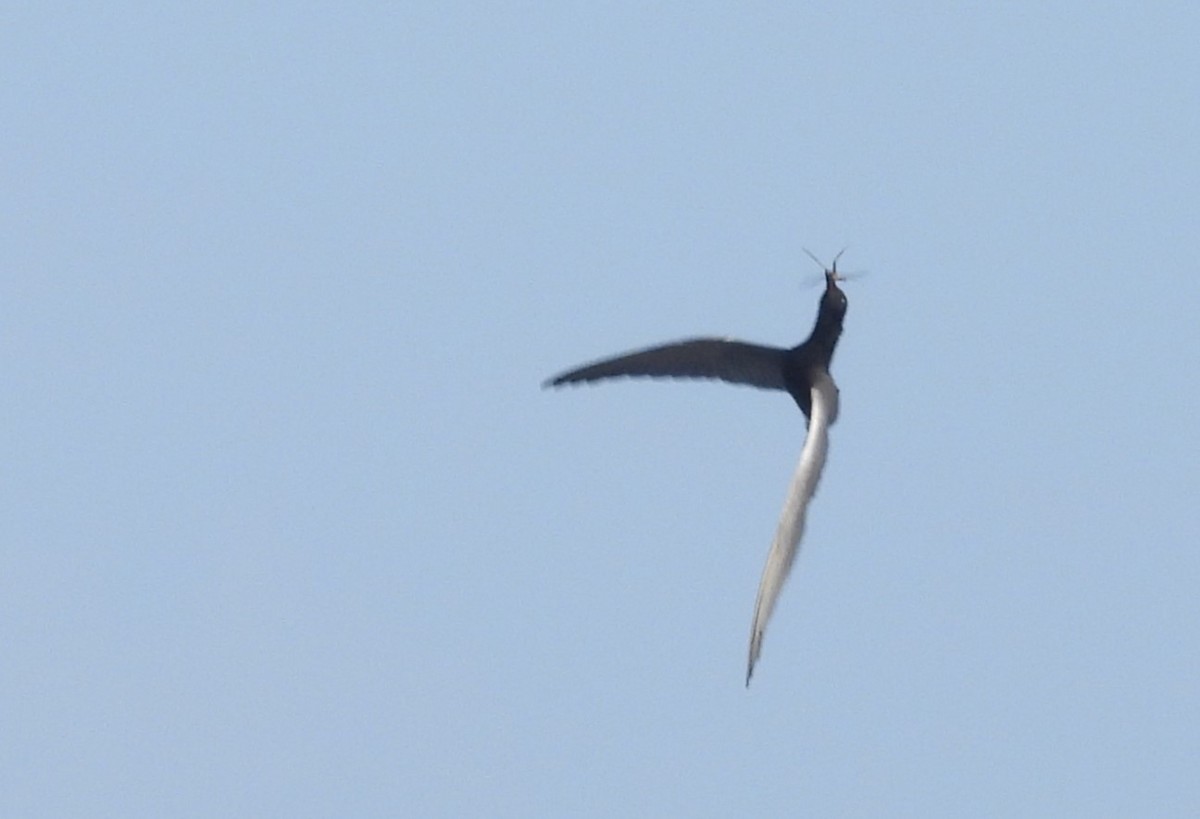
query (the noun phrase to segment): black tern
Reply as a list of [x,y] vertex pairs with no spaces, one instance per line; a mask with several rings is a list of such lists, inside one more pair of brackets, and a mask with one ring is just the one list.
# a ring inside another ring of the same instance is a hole
[[814,493],[827,457],[828,431],[838,416],[839,391],[830,373],[831,360],[843,328],[848,299],[837,284],[844,278],[836,271],[841,252],[824,272],[825,285],[812,334],[802,343],[789,349],[758,345],[729,339],[699,338],[639,350],[572,369],[545,381],[545,387],[623,377],[640,377],[712,379],[789,393],[807,419],[807,434],[759,586],[750,639],[746,683],[747,687],[761,651],[765,630],[781,590],[793,564],[803,532],[807,506]]

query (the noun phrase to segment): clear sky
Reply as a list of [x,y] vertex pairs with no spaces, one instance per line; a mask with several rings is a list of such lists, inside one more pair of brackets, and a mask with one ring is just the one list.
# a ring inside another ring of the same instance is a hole
[[[12,3],[0,16],[0,446],[0,815],[8,817],[261,817],[1200,816],[1200,8],[1196,3],[136,3]],[[834,366],[842,408],[798,563],[775,614],[751,688],[742,685],[755,588],[805,430],[787,396],[718,384],[628,382],[549,392],[540,381],[567,366],[643,345],[707,333],[791,346],[809,333],[820,292],[804,247],[827,259],[844,246],[850,307]]]

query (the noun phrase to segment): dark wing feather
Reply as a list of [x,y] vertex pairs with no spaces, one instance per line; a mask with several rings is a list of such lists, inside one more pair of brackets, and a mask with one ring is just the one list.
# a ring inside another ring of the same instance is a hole
[[617,377],[660,377],[713,379],[765,389],[785,390],[783,364],[786,350],[724,339],[694,339],[654,347],[595,362],[561,374],[545,382],[545,386],[556,386],[569,383],[588,382]]

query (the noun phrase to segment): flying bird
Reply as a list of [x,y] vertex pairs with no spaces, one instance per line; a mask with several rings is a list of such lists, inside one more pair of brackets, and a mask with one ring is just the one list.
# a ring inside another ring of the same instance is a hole
[[840,252],[829,268],[824,268],[825,288],[820,301],[815,325],[808,339],[789,350],[727,339],[699,338],[639,350],[572,369],[545,381],[545,387],[623,377],[682,378],[712,379],[764,389],[785,391],[790,394],[807,419],[807,434],[760,581],[751,630],[746,681],[747,687],[761,652],[765,630],[781,590],[793,564],[803,532],[806,512],[826,461],[829,427],[837,420],[839,391],[830,373],[831,360],[842,330],[848,301],[837,283],[845,278],[836,271]]

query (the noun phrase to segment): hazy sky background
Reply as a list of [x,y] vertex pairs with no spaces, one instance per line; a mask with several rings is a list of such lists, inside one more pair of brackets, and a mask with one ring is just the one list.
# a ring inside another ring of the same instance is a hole
[[[1200,8],[1195,3],[437,3],[374,4],[11,4],[0,16],[0,270],[0,476],[0,815],[15,817],[1197,816],[1200,809]],[[775,614],[751,688],[742,685],[755,588],[805,429],[788,397],[725,385],[631,382],[545,392],[539,382],[563,368],[637,346],[707,333],[790,346],[808,335],[820,293],[803,246],[828,259],[845,245],[850,309],[834,366],[842,407],[800,558]]]

